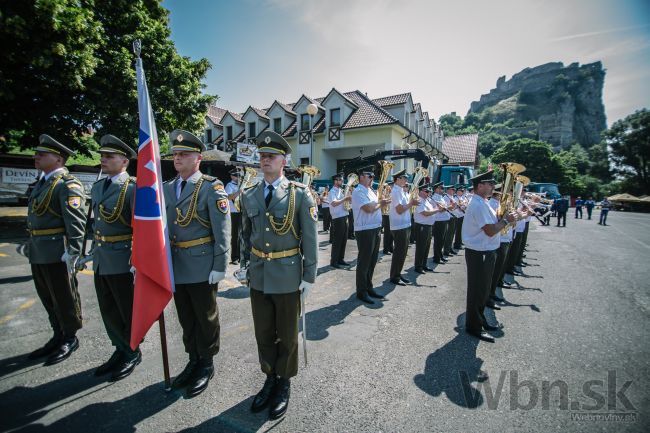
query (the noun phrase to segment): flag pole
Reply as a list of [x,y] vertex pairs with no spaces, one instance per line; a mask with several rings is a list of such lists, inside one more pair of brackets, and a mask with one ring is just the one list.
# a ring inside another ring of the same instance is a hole
[[[167,392],[171,391],[171,381],[170,377],[168,355],[166,333],[164,314],[164,308],[158,319],[160,333],[161,345],[161,352],[163,364],[164,381],[165,387],[165,391]],[[141,49],[142,45],[140,40],[136,39],[133,43],[133,50],[135,55],[138,60],[140,59]]]

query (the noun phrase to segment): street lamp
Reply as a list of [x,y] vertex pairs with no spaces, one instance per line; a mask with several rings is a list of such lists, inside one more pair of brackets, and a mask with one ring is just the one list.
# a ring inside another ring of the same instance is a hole
[[318,108],[316,104],[310,103],[306,108],[307,114],[311,115],[310,116],[310,164],[312,165],[314,164],[313,153],[313,121],[314,115],[318,112]]

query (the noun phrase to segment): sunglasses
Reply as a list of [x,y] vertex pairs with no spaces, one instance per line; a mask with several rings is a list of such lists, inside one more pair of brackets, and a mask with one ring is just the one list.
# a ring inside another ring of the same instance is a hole
[[376,177],[375,176],[375,175],[371,173],[365,173],[362,175],[372,178]]

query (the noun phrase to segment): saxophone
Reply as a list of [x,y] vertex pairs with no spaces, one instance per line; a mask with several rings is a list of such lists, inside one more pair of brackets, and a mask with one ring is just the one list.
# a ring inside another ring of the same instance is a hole
[[[389,174],[396,164],[385,160],[381,160],[377,162],[379,163],[381,168],[381,173],[378,187],[377,194],[379,200],[387,198],[386,195],[387,187],[386,182]],[[386,205],[381,207],[382,215],[388,215],[390,206]]]
[[[409,192],[409,201],[413,200],[418,198],[419,190],[418,186],[422,180],[428,176],[428,170],[420,166],[416,168],[414,174],[411,186]],[[411,207],[411,213],[413,214],[415,211],[415,207]]]
[[[357,183],[358,185],[358,178],[357,174],[353,173],[351,173],[347,176],[347,180],[346,185],[344,191],[344,197],[348,197],[351,193],[352,187],[354,187]],[[349,212],[351,208],[351,202],[347,201],[343,203],[345,210]]]
[[[245,187],[251,186],[252,182],[251,181],[257,176],[257,172],[254,168],[248,167],[244,167],[244,175],[238,186],[238,191],[241,191]],[[240,194],[234,199],[234,205],[235,209],[239,212],[241,211],[240,206]]]

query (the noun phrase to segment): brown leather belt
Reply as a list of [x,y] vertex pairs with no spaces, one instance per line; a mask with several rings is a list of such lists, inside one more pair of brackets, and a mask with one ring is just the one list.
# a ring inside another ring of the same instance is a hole
[[32,236],[40,236],[56,234],[65,232],[65,228],[63,227],[56,227],[58,228],[42,229],[33,229],[29,231]]
[[184,241],[172,241],[172,246],[180,248],[188,248],[212,242],[215,238],[212,236],[206,236],[208,237],[204,237],[192,240]]
[[125,235],[103,236],[95,235],[95,240],[105,242],[111,243],[123,241],[132,240],[132,234],[125,234]]
[[293,256],[299,253],[299,248],[295,248],[287,250],[274,252],[266,253],[253,247],[252,246],[251,252],[255,255],[261,258],[268,259],[268,260],[289,257]]

